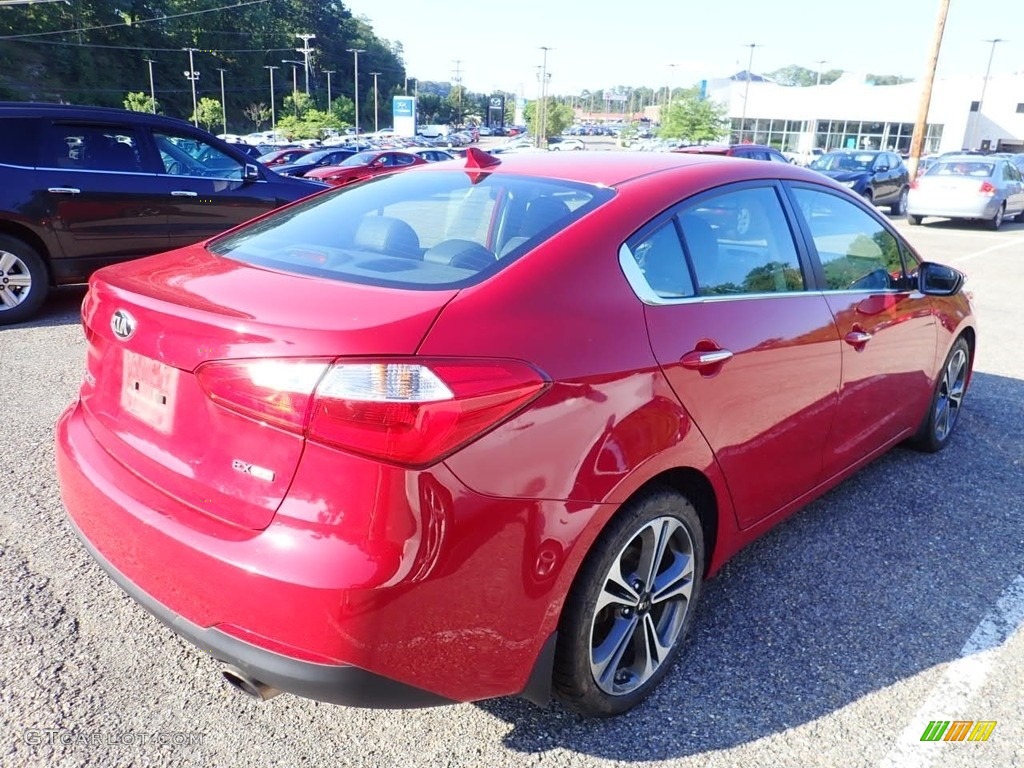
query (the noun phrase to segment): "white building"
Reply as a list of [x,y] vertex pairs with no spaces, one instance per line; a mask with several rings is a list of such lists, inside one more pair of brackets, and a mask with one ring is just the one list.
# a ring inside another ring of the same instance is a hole
[[[731,141],[768,144],[784,151],[805,152],[812,148],[874,148],[909,152],[922,86],[919,81],[887,86],[867,84],[863,76],[847,74],[832,84],[806,87],[783,86],[754,76],[748,84],[745,71],[732,78],[708,81],[707,96],[726,105],[732,124]],[[978,103],[985,85],[981,77],[948,78],[934,81],[924,153],[976,148],[1016,152],[1024,151],[1024,74],[990,77],[984,89],[984,100],[979,117]]]

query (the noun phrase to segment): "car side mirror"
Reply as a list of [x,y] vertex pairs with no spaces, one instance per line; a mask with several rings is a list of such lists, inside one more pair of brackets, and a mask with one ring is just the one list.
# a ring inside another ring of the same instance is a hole
[[258,166],[252,163],[246,163],[244,167],[244,172],[243,177],[245,181],[258,181],[260,178],[260,174]]
[[954,268],[939,264],[924,261],[920,266],[918,272],[918,289],[922,294],[937,296],[950,296],[959,292],[965,280],[965,275]]

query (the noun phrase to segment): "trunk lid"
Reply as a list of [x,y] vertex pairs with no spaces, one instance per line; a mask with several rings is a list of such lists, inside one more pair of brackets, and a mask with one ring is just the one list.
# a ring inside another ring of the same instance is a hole
[[413,354],[438,314],[457,291],[410,291],[376,287],[268,270],[211,255],[199,245],[96,272],[82,310],[88,343],[87,371],[81,393],[82,406],[91,431],[104,448],[124,466],[172,498],[204,513],[247,528],[261,529],[270,523],[290,484],[303,450],[304,437],[228,410],[209,398],[195,375],[196,368],[207,361],[277,358],[321,358]]

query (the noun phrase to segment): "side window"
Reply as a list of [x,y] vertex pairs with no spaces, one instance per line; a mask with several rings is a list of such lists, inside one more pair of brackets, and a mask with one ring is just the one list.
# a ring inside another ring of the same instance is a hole
[[142,172],[139,151],[139,141],[136,129],[127,126],[56,123],[48,126],[41,148],[39,160],[39,167],[115,172]]
[[703,295],[720,295],[754,293],[773,293],[805,290],[805,283],[797,252],[787,220],[775,190],[769,186],[730,191],[703,199],[685,208],[679,218],[685,245],[696,275],[698,294]]
[[793,194],[807,223],[822,266],[827,290],[861,290],[866,291],[896,289],[903,275],[899,246],[895,237],[875,218],[851,202],[829,193],[798,187],[793,189]]
[[898,155],[890,153],[889,155],[890,161],[890,168],[895,169],[900,168],[903,164],[902,158]]
[[38,119],[32,118],[11,117],[13,118],[0,118],[0,163],[28,167],[35,166],[38,161],[37,146],[39,142],[39,134]]
[[154,131],[153,136],[163,164],[164,173],[176,176],[206,177],[233,180],[241,180],[243,176],[243,164],[204,141],[191,135],[174,133],[167,131]]
[[782,154],[774,151],[769,153],[769,160],[776,162],[787,164],[790,164],[790,161]]
[[393,164],[397,166],[406,165],[410,164],[414,162],[414,157],[410,155],[394,155],[393,157],[395,162]]
[[678,298],[693,297],[695,293],[682,245],[674,223],[669,221],[641,240],[630,244],[630,250],[651,289],[661,298]]
[[1004,164],[1004,170],[1003,179],[1009,181],[1020,181],[1021,178],[1015,167],[1009,163]]

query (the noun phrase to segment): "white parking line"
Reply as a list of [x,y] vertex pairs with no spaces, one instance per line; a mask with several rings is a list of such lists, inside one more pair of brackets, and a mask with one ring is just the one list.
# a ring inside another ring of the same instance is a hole
[[1018,576],[1000,596],[992,610],[982,619],[961,650],[959,658],[950,663],[942,679],[917,711],[891,751],[880,761],[880,768],[927,768],[939,755],[944,746],[944,742],[922,742],[921,738],[931,720],[956,720],[964,716],[971,701],[985,682],[1001,646],[1024,625],[1024,576]]
[[1024,248],[1024,237],[1017,237],[1000,243],[965,255],[957,258],[957,261],[964,261],[995,251],[1011,247],[1017,247]]

